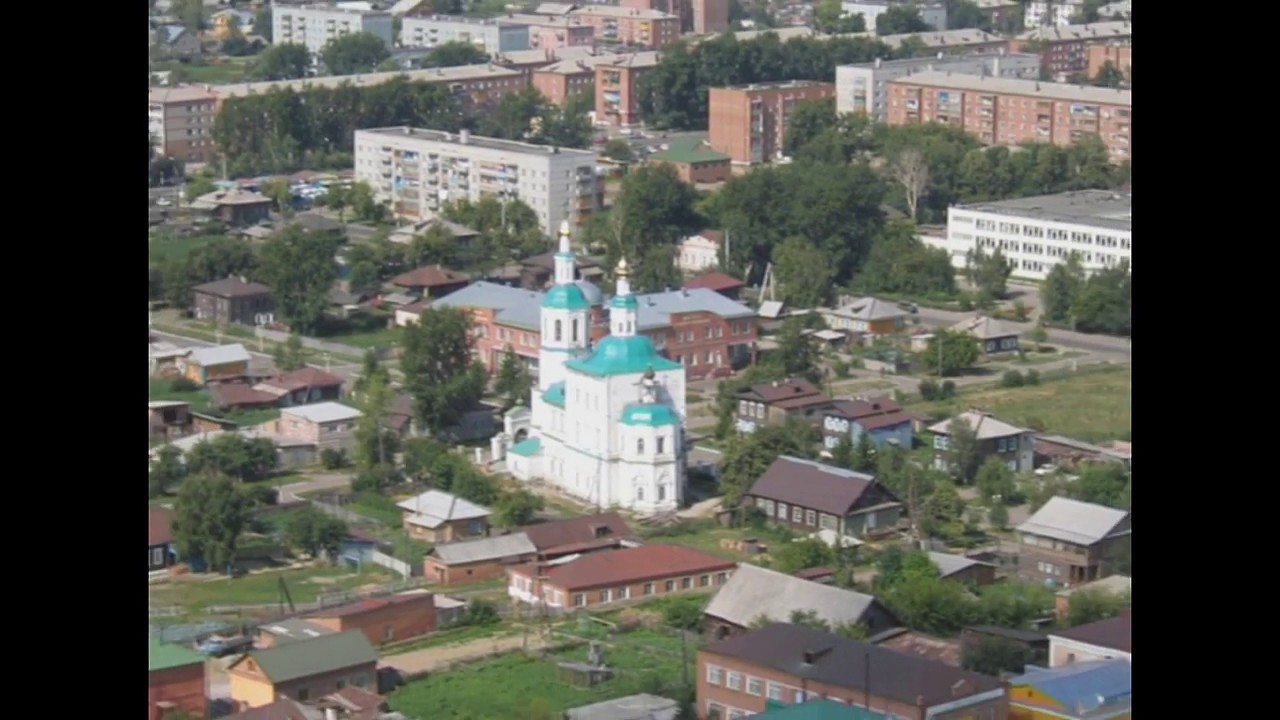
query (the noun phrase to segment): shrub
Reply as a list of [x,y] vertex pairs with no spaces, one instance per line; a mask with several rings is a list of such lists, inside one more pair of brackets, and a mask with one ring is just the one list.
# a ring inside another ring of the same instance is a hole
[[1013,302],[1013,316],[1020,321],[1026,321],[1029,316],[1029,310],[1021,300]]
[[974,302],[972,296],[968,292],[960,295],[958,302],[959,311],[968,312],[974,310]]
[[939,398],[939,386],[934,380],[926,379],[919,382],[918,389],[922,399],[926,401],[932,401]]
[[838,360],[833,365],[833,370],[836,377],[841,379],[848,378],[850,374],[851,366],[849,362]]
[[178,376],[171,380],[170,387],[171,392],[177,393],[194,392],[200,389],[197,384],[185,377]]
[[1040,385],[1040,376],[1038,370],[1028,370],[1025,375],[1025,385]]
[[246,496],[253,505],[275,505],[278,497],[276,488],[264,485],[246,485],[244,491]]
[[1001,384],[1002,387],[1013,388],[1023,386],[1025,381],[1022,373],[1016,370],[1009,370],[1002,375]]
[[320,454],[320,459],[322,467],[327,470],[336,470],[347,466],[348,460],[345,450],[341,448],[324,448]]
[[501,619],[495,604],[481,600],[472,600],[457,623],[461,626],[485,626],[499,623]]
[[945,380],[941,385],[939,389],[939,399],[949,399],[955,396],[956,388],[954,381],[950,380]]

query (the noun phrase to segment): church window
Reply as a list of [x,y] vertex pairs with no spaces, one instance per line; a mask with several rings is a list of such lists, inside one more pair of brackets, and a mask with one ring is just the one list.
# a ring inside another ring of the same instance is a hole
[[562,340],[562,320],[554,320],[554,340],[558,342]]
[[658,501],[662,501],[666,500],[667,492],[667,484],[658,484]]
[[579,320],[575,318],[572,322],[572,333],[571,337],[573,342],[578,342],[579,338]]
[[643,454],[645,450],[645,444],[643,439],[637,439],[637,454]]
[[643,486],[638,486],[636,489],[636,497],[637,501],[644,501],[645,497],[645,494]]
[[661,455],[664,451],[665,437],[658,437],[656,441],[656,452]]

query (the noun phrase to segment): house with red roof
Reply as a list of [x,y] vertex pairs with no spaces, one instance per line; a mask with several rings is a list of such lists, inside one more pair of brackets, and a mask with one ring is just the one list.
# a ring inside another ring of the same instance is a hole
[[471,279],[464,273],[456,272],[437,264],[418,268],[398,275],[391,279],[391,284],[404,289],[417,297],[434,299],[444,297],[450,293],[467,286]]
[[746,286],[744,282],[722,272],[710,272],[692,278],[685,283],[686,289],[709,289],[735,301],[739,299],[741,289]]
[[386,597],[365,599],[346,605],[318,610],[305,616],[306,622],[337,632],[360,630],[374,646],[422,636],[434,631],[437,626],[435,594],[423,591],[412,591]]
[[173,564],[176,557],[173,534],[171,528],[173,513],[168,509],[157,507],[149,507],[149,571],[153,571],[163,569]]
[[737,567],[737,563],[682,545],[655,544],[581,556],[569,556],[558,561],[526,564],[508,569],[508,594],[515,600],[531,604],[543,604],[553,608],[585,608],[623,602],[628,600],[696,590],[711,590],[725,584]]

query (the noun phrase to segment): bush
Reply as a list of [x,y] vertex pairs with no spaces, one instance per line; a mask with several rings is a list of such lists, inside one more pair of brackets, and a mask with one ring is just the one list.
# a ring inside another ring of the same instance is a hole
[[960,295],[958,302],[959,311],[968,312],[974,310],[974,303],[973,296],[967,292]]
[[939,386],[934,380],[926,379],[920,382],[918,387],[921,397],[924,401],[932,401],[939,398]]
[[275,505],[278,498],[277,490],[273,487],[262,485],[246,485],[244,491],[245,495],[253,505]]
[[320,459],[322,467],[327,470],[336,470],[348,466],[348,459],[345,450],[340,448],[324,448],[320,454]]
[[999,502],[994,505],[988,513],[988,520],[994,528],[1002,530],[1008,527],[1009,520],[1009,516],[1007,508],[1003,502]]
[[201,388],[197,384],[185,377],[180,376],[171,380],[170,385],[170,391],[176,393],[196,392]]
[[672,598],[664,603],[662,609],[664,620],[670,627],[683,630],[696,630],[701,626],[703,619],[703,611],[708,601],[706,596],[698,594],[680,595]]
[[836,361],[833,365],[833,371],[837,378],[844,379],[850,376],[851,366],[850,362],[842,361]]
[[352,489],[357,492],[363,492],[368,491],[377,492],[387,487],[393,486],[402,480],[402,476],[398,468],[389,464],[379,464],[360,472],[352,483]]
[[1002,375],[1001,383],[1001,387],[1012,388],[1023,386],[1025,382],[1024,377],[1018,370],[1009,370]]
[[1025,375],[1025,384],[1033,386],[1040,384],[1040,376],[1038,370],[1028,370]]
[[1026,321],[1029,316],[1029,310],[1021,300],[1013,302],[1013,316],[1020,321]]
[[495,604],[482,600],[472,600],[456,624],[462,626],[485,626],[499,623],[501,619]]
[[956,386],[953,380],[945,380],[941,385],[939,389],[939,399],[949,399],[954,397],[956,392]]

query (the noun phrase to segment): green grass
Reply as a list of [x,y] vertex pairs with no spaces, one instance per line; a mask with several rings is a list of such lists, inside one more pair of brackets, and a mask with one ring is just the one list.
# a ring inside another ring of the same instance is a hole
[[169,260],[180,260],[185,258],[197,249],[224,235],[199,235],[183,236],[161,233],[149,238],[148,250],[149,262],[153,264],[162,264]]
[[176,71],[184,82],[196,84],[227,84],[251,81],[252,58],[227,58],[219,62],[204,64],[188,64],[175,61],[156,63],[153,71]]
[[260,424],[279,417],[280,413],[278,409],[270,408],[225,413],[213,407],[207,391],[203,389],[184,391],[174,390],[172,381],[165,379],[149,378],[149,401],[177,401],[190,403],[190,409],[194,412],[211,414],[220,417],[224,417],[237,423],[242,427]]
[[403,511],[396,506],[396,501],[381,494],[370,492],[363,492],[358,494],[352,502],[344,506],[348,510],[371,518],[391,527],[401,527],[403,520]]
[[1043,377],[1040,385],[1015,388],[994,388],[987,386],[962,392],[956,397],[946,401],[909,404],[910,409],[934,415],[953,414],[969,407],[981,407],[1008,422],[1022,425],[1042,431],[1094,442],[1116,439],[1132,430],[1132,366],[1122,366],[1084,370],[1061,377]]
[[268,604],[277,601],[279,596],[278,579],[283,576],[295,602],[311,602],[320,594],[351,589],[370,584],[384,583],[392,580],[390,574],[379,569],[360,572],[340,567],[325,567],[264,572],[235,578],[224,578],[203,582],[180,582],[149,587],[149,601],[152,606],[178,606],[191,610],[202,610],[211,606]]
[[362,311],[354,313],[346,318],[327,318],[317,335],[324,340],[364,348],[388,348],[399,343],[403,333],[403,328],[387,326],[394,320],[391,313]]

